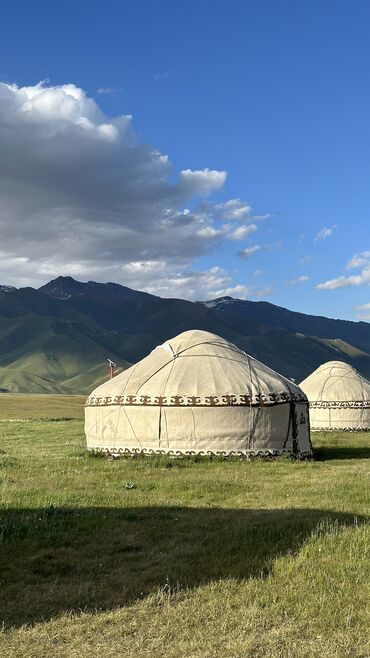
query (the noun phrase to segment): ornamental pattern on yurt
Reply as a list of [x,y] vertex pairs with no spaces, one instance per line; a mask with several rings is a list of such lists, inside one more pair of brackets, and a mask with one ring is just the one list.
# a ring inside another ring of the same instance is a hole
[[85,405],[85,428],[89,450],[118,454],[218,455],[223,456],[275,455],[293,453],[299,457],[306,457],[312,454],[307,398],[297,385],[269,368],[224,339],[205,331],[196,330],[185,332],[154,349],[149,355],[119,375],[100,386],[91,393]]
[[358,400],[354,401],[317,401],[309,402],[309,408],[326,408],[337,409],[342,408],[340,409],[347,408],[370,408],[370,400]]
[[[247,454],[242,451],[206,451],[183,450],[181,451],[159,449],[139,449],[117,448],[113,449],[105,448],[91,448],[90,452],[98,454],[102,454],[118,456],[141,456],[139,455],[151,456],[186,457],[233,458],[237,458],[242,459],[248,457],[253,457],[265,458],[278,457],[284,455],[288,456],[292,454],[292,450],[267,450],[251,451]],[[304,459],[312,456],[312,452],[308,451],[304,453],[299,453],[299,458]]]
[[135,405],[142,406],[203,406],[207,407],[212,406],[255,406],[285,404],[291,400],[303,402],[306,402],[306,396],[301,393],[297,394],[293,392],[290,396],[286,391],[279,394],[269,393],[271,394],[239,395],[234,395],[206,396],[202,398],[198,396],[156,396],[152,397],[147,395],[138,396],[132,395],[122,395],[98,397],[90,396],[86,402],[85,406]]

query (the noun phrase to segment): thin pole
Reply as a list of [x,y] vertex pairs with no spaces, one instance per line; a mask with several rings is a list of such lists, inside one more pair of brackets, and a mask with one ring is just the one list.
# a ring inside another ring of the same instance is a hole
[[110,359],[108,359],[109,367],[110,380],[111,378],[112,380],[115,374],[115,371],[116,363],[115,363]]

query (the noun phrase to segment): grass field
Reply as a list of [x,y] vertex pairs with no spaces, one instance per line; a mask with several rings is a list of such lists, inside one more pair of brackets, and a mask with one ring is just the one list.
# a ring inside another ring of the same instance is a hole
[[[67,420],[37,420],[21,422],[3,420],[0,424],[0,474],[1,496],[0,525],[0,619],[4,621],[0,641],[0,655],[9,658],[115,658],[119,657],[212,658],[369,658],[370,530],[365,520],[369,511],[370,433],[313,435],[318,461],[297,464],[283,458],[273,461],[194,461],[160,458],[111,461],[85,453],[82,419]],[[14,418],[51,416],[51,399],[44,414],[37,395],[37,406],[14,395],[16,406],[8,413]],[[53,406],[56,418],[82,414],[75,397],[72,403]],[[0,418],[7,414],[0,396]]]
[[31,395],[13,394],[4,393],[0,395],[0,420],[54,419],[64,419],[83,418],[84,412],[85,395],[76,395],[68,396],[64,395],[36,394]]

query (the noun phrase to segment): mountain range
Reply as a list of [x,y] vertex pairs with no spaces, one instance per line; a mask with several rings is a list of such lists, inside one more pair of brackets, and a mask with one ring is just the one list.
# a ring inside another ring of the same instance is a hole
[[284,375],[299,382],[321,364],[329,360],[342,360],[353,365],[366,377],[370,377],[370,323],[345,321],[294,312],[267,302],[246,301],[227,297],[201,302],[162,298],[113,283],[80,282],[70,277],[60,276],[38,289],[27,287],[18,289],[11,286],[0,286],[0,391],[43,393],[86,393],[108,377],[107,357],[116,362],[119,369],[123,369],[145,356],[157,345],[183,331],[196,328],[211,331],[232,341],[245,351]]

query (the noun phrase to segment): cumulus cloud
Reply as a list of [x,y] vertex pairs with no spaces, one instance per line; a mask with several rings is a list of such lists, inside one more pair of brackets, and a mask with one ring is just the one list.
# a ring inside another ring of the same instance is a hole
[[267,219],[271,217],[270,213],[262,215],[255,215],[253,214],[251,206],[242,201],[238,198],[234,198],[229,200],[222,204],[217,204],[215,209],[220,212],[221,216],[225,219],[237,221],[262,221]]
[[221,297],[228,296],[241,299],[245,299],[248,296],[253,296],[254,292],[249,286],[242,284],[238,284],[236,285],[221,289],[215,291],[215,297]]
[[[215,291],[230,283],[231,278],[220,266],[216,266],[203,271],[193,271],[186,269],[178,271],[174,268],[168,268],[165,274],[163,269],[157,271],[156,278],[152,280],[152,284],[148,284],[148,277],[143,277],[142,289],[153,294],[158,294],[165,297],[172,297],[185,298],[193,300],[198,300],[203,292],[206,297],[213,297]],[[128,271],[128,267],[124,265],[126,275]],[[137,282],[137,276],[133,279]]]
[[255,224],[250,224],[246,226],[240,226],[236,228],[231,230],[227,234],[227,238],[230,240],[238,241],[239,240],[245,239],[248,235],[257,230],[257,225]]
[[251,207],[247,204],[243,203],[240,199],[236,198],[235,199],[231,199],[224,203],[216,205],[216,210],[220,212],[220,216],[224,219],[232,220],[243,221],[251,219],[252,215],[252,211]]
[[324,227],[320,230],[316,236],[314,241],[316,242],[324,240],[330,237],[332,237],[334,230],[338,227],[335,225],[330,226],[332,227]]
[[235,225],[228,223],[220,226],[208,225],[202,228],[197,231],[197,235],[203,237],[218,237],[222,236],[230,240],[235,241],[239,241],[245,239],[249,235],[257,230],[257,224],[241,225],[236,228],[235,229]]
[[[139,288],[147,292],[167,297],[172,296],[194,300],[199,300],[203,291],[203,299],[212,299],[224,296],[231,296],[243,299],[247,298],[257,298],[269,296],[272,291],[270,287],[257,289],[244,284],[233,284],[231,275],[221,267],[215,266],[203,271],[182,270],[178,271],[175,267],[166,269],[164,262],[151,262],[144,261],[130,263],[122,266],[126,281],[128,285],[138,281],[140,282]],[[149,279],[153,283],[148,283]]]
[[294,278],[288,281],[289,286],[290,285],[294,285],[307,282],[309,280],[309,276],[305,275],[301,275],[299,276]]
[[[43,83],[27,87],[0,83],[0,235],[3,252],[0,273],[2,281],[18,285],[43,283],[47,278],[63,273],[90,278],[128,283],[128,271],[132,286],[147,288],[170,295],[179,291],[190,298],[197,288],[201,299],[206,289],[230,285],[211,281],[217,275],[208,270],[203,274],[191,270],[194,259],[210,251],[223,239],[239,240],[255,230],[251,207],[240,199],[212,202],[208,197],[221,189],[226,180],[226,172],[207,168],[197,170],[185,169],[175,177],[168,157],[151,145],[140,143],[133,129],[131,115],[106,116],[96,102],[74,84],[54,86]],[[161,274],[164,281],[156,288]],[[101,88],[99,93],[108,93],[108,89]]]
[[227,296],[232,297],[238,299],[257,299],[269,297],[273,292],[273,286],[267,286],[263,288],[254,288],[244,284],[237,284],[231,286],[210,291],[210,295],[207,299],[215,299]]
[[354,269],[362,267],[362,271],[358,274],[347,276],[342,275],[336,278],[320,283],[316,286],[319,289],[331,290],[346,287],[370,284],[370,251],[364,251],[359,254],[355,254],[348,262],[346,266],[347,269]]
[[241,258],[245,259],[249,259],[253,254],[261,250],[261,245],[254,245],[246,248],[238,252],[238,254]]
[[357,286],[366,283],[370,282],[370,268],[369,271],[363,273],[365,274],[351,276],[349,277],[342,276],[317,284],[317,289],[324,289],[331,290],[351,286]]
[[347,269],[354,269],[365,266],[369,263],[370,263],[370,251],[364,251],[362,252],[354,255],[348,262],[346,266]]
[[268,251],[272,252],[280,250],[283,246],[283,240],[279,240],[273,243],[260,244],[249,246],[237,252],[237,255],[241,258],[247,260],[254,254],[262,250],[264,251]]
[[203,170],[191,170],[189,169],[181,171],[180,175],[179,188],[185,198],[200,196],[207,196],[211,193],[221,188],[225,183],[227,175],[225,171],[211,170],[207,168]]

